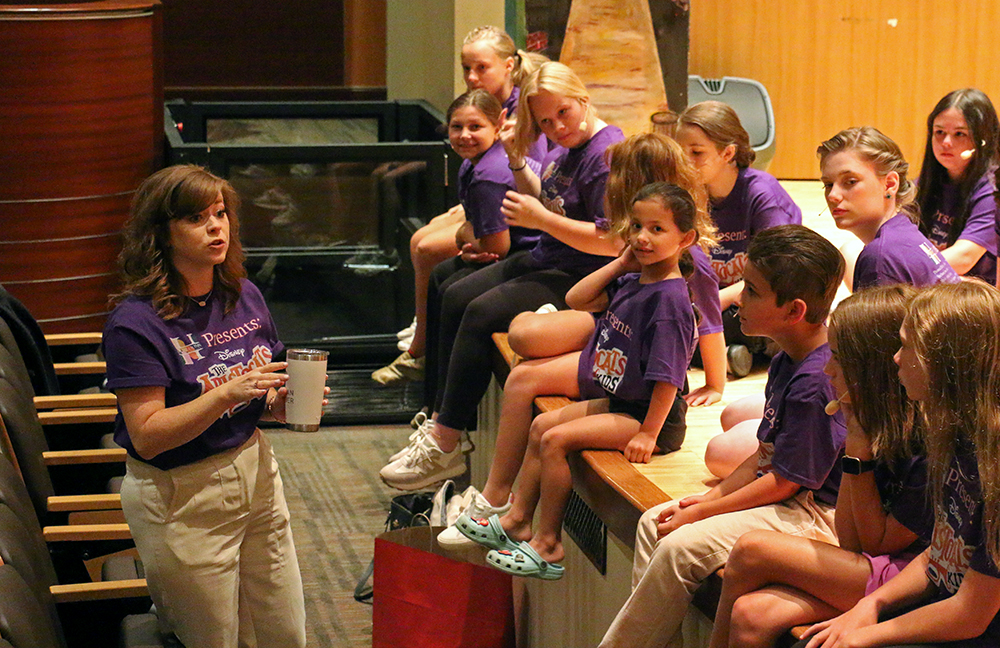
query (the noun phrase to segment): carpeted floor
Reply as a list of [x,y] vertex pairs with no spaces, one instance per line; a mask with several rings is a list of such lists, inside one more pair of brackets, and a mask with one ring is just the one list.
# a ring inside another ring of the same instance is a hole
[[411,428],[404,425],[325,427],[313,434],[272,429],[266,431],[277,455],[292,518],[293,530],[302,575],[306,602],[308,647],[367,648],[371,646],[372,606],[353,601],[353,592],[357,579],[372,558],[374,536],[382,532],[391,496],[400,493],[383,484],[377,474],[386,458],[405,445]]

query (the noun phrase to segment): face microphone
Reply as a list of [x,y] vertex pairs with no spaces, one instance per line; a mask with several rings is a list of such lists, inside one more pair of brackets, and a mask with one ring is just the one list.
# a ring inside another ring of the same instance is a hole
[[967,160],[971,158],[975,153],[975,149],[967,149],[969,150],[962,151],[959,155],[963,160]]
[[840,410],[841,402],[849,395],[846,393],[840,397],[836,399],[831,401],[825,406],[824,411],[827,415],[832,416],[836,414]]

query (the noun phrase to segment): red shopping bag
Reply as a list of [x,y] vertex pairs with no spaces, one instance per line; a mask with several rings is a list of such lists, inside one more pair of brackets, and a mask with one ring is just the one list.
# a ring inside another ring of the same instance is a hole
[[478,548],[460,552],[446,551],[438,546],[435,539],[442,527],[415,527],[383,533],[375,539],[373,619],[373,648],[515,648],[515,628],[511,576],[486,566],[483,559],[485,552]]

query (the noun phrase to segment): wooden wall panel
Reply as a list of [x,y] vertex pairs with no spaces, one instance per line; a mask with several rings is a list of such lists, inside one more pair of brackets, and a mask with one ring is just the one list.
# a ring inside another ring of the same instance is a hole
[[120,232],[134,188],[161,163],[162,137],[161,21],[158,0],[106,0],[91,3],[46,5],[0,5],[4,55],[0,59],[0,170],[0,283],[24,304],[47,333],[78,331],[84,327],[99,328],[106,313],[108,295],[117,289],[116,257],[120,248]]
[[881,2],[854,0],[832,3],[815,0],[749,0],[738,2],[719,0],[692,1],[689,72],[707,77],[736,76],[753,78],[763,83],[772,98],[777,126],[777,151],[769,171],[781,178],[816,178],[819,174],[814,150],[819,142],[845,127],[871,123],[899,142],[915,174],[922,160],[926,115],[947,91],[964,86],[978,86],[996,101],[1000,101],[1000,41],[996,37],[1000,6],[991,0],[971,0],[961,3],[938,0],[888,0]]

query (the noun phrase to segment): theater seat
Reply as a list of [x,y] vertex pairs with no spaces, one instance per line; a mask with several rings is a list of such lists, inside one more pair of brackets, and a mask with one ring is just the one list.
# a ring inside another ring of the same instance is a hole
[[720,79],[704,79],[698,75],[690,75],[688,79],[688,106],[704,101],[713,100],[722,102],[731,106],[738,115],[743,126],[750,135],[750,143],[756,154],[756,160],[752,166],[760,170],[767,169],[775,153],[775,120],[769,95],[763,85],[758,81],[736,77],[724,77]]

